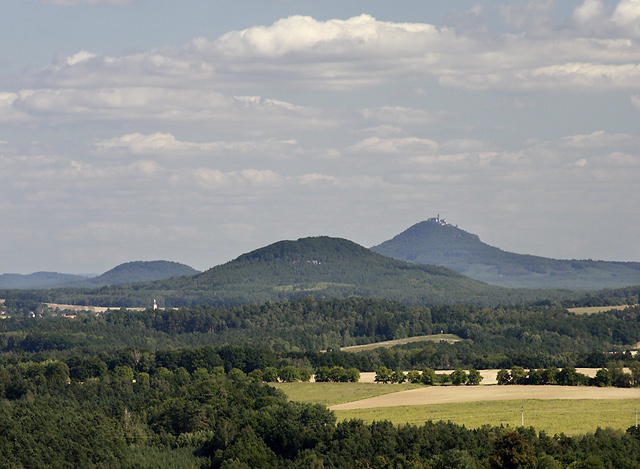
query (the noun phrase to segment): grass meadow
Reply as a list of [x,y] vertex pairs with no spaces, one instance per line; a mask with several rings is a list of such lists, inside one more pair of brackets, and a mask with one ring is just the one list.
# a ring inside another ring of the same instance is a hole
[[345,403],[391,393],[419,388],[424,386],[420,384],[406,383],[390,385],[384,385],[369,383],[308,383],[299,382],[295,383],[270,383],[275,387],[284,391],[290,400],[294,401],[316,403],[328,406]]
[[[361,419],[367,422],[388,420],[396,424],[411,424],[420,425],[429,420],[439,420],[450,421],[468,428],[477,428],[484,425],[517,427],[522,425],[524,416],[524,426],[531,426],[550,435],[564,433],[568,435],[582,434],[595,431],[598,427],[605,428],[609,427],[624,430],[635,424],[635,409],[640,409],[640,399],[523,399],[517,400],[464,402],[458,403],[443,403],[427,405],[404,405],[363,409],[341,410],[334,410],[338,420]],[[368,383],[277,383],[276,387],[284,391],[291,400],[295,401],[317,403],[328,406],[350,402],[358,400],[423,387],[418,384],[384,385]],[[451,386],[451,392],[456,392],[456,388]]]
[[477,428],[484,425],[517,427],[522,425],[534,427],[538,431],[544,431],[550,435],[564,433],[568,435],[582,434],[595,431],[598,427],[605,428],[609,427],[624,430],[635,424],[635,410],[640,402],[636,399],[622,400],[559,400],[524,400],[490,401],[378,408],[334,411],[338,420],[359,419],[369,422],[376,420],[389,420],[396,424],[411,424],[420,425],[429,420],[439,420],[450,421],[468,428]]
[[456,335],[452,334],[433,334],[435,335],[418,336],[400,339],[385,341],[362,345],[342,347],[341,346],[340,351],[357,352],[368,350],[373,350],[380,347],[389,348],[399,345],[403,345],[409,343],[426,341],[437,342],[445,341],[446,342],[452,343],[461,341],[462,339]]

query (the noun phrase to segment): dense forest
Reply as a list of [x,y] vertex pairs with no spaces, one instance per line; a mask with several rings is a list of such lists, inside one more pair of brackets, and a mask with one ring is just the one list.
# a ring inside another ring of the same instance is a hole
[[0,350],[5,353],[78,352],[93,354],[130,347],[152,351],[185,347],[247,345],[279,353],[297,353],[305,356],[311,366],[319,364],[313,356],[331,356],[320,351],[337,351],[341,347],[423,335],[446,333],[458,336],[461,340],[455,343],[437,342],[415,342],[391,349],[382,348],[356,354],[338,354],[353,358],[335,364],[372,372],[379,366],[408,369],[507,368],[518,366],[533,368],[576,366],[604,367],[612,351],[622,355],[640,341],[640,306],[588,315],[572,314],[561,305],[547,304],[490,308],[470,305],[408,306],[390,301],[355,298],[339,300],[318,300],[308,297],[293,301],[226,308],[218,308],[205,305],[200,307],[136,311],[118,310],[100,314],[77,314],[75,318],[64,317],[63,312],[43,311],[41,317],[15,315],[0,321]]
[[[0,467],[212,467],[219,468],[292,467],[449,468],[458,467],[640,467],[640,435],[634,427],[625,432],[594,428],[594,433],[573,437],[538,433],[532,428],[481,428],[473,430],[443,422],[396,426],[388,422],[336,421],[333,413],[322,406],[290,402],[267,382],[306,379],[315,373],[321,380],[356,381],[360,371],[425,370],[407,375],[407,379],[429,376],[428,370],[453,370],[439,373],[439,384],[456,381],[460,369],[504,368],[503,384],[525,384],[549,370],[582,366],[606,368],[598,377],[608,386],[621,376],[628,385],[637,385],[638,357],[627,352],[640,340],[640,305],[588,315],[575,315],[565,308],[574,304],[546,301],[531,305],[485,307],[473,305],[409,306],[392,301],[357,298],[322,300],[306,297],[289,301],[229,307],[200,306],[136,311],[121,309],[98,314],[51,309],[32,299],[7,299],[2,307],[7,311],[0,324]],[[339,351],[342,346],[437,333],[457,334],[460,342],[419,342],[356,353]],[[584,298],[583,302],[634,303],[631,290],[628,295]],[[617,371],[628,365],[635,373],[626,378]]]
[[[483,427],[475,430],[443,422],[396,426],[384,421],[368,424],[356,419],[337,423],[333,413],[319,405],[288,402],[283,394],[254,375],[247,375],[235,367],[225,373],[222,365],[211,368],[200,366],[191,372],[181,367],[172,372],[167,367],[159,367],[151,373],[134,371],[129,365],[116,365],[110,371],[102,360],[74,354],[65,361],[21,362],[0,366],[0,441],[1,467],[47,468],[52,467],[110,467],[142,468],[146,467],[285,468],[359,467],[382,468],[538,467],[543,468],[578,467],[637,467],[640,463],[640,433],[632,426],[627,432],[597,429],[594,433],[575,437],[538,433],[532,428]],[[130,353],[133,364],[145,362],[139,354]]]

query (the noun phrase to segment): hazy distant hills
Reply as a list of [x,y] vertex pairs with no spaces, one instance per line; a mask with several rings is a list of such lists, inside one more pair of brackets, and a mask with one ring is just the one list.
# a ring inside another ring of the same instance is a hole
[[83,302],[90,304],[108,306],[150,306],[155,298],[161,307],[173,307],[204,304],[225,306],[291,299],[312,295],[318,298],[344,298],[352,296],[395,300],[410,304],[468,303],[489,305],[565,297],[568,293],[531,291],[497,287],[478,282],[446,268],[408,263],[377,254],[349,240],[327,237],[314,237],[290,241],[281,241],[242,255],[234,260],[194,276],[186,276],[141,284],[106,287],[90,291],[48,291],[47,295],[56,295],[56,302],[66,303]]
[[0,289],[30,289],[60,287],[88,288],[112,285],[119,285],[140,282],[146,282],[188,275],[196,275],[198,271],[187,265],[169,261],[157,260],[159,261],[137,261],[121,264],[99,276],[93,277],[82,276],[52,272],[39,272],[27,275],[13,274],[6,274],[0,275]]
[[0,275],[0,289],[21,289],[44,288],[84,281],[90,277],[84,276],[51,272],[36,272],[34,273],[25,275],[19,274],[4,274]]
[[446,267],[476,280],[506,287],[531,288],[588,289],[617,288],[634,285],[640,285],[640,262],[615,262],[584,260],[560,260],[508,252],[481,242],[477,235],[471,234],[452,225],[432,219],[418,223],[391,239],[371,248],[372,251],[397,259],[419,264],[428,264]]

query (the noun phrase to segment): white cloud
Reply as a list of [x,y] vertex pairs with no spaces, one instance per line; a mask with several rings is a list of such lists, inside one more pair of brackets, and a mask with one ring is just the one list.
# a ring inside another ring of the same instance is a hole
[[621,0],[615,9],[612,19],[616,24],[624,26],[631,26],[636,32],[640,26],[640,0]]
[[493,149],[496,145],[490,142],[471,139],[457,139],[442,143],[441,147],[443,151],[451,151],[470,152],[474,151],[476,152],[485,151],[489,149]]
[[371,153],[391,154],[423,152],[427,152],[431,153],[437,150],[438,144],[431,140],[414,137],[396,138],[390,138],[370,137],[350,146],[347,150],[354,153],[364,152]]
[[309,186],[334,186],[338,184],[338,178],[335,177],[317,173],[311,173],[295,177],[294,180],[302,185]]
[[[269,26],[254,26],[241,31],[232,31],[214,40],[199,38],[181,46],[160,48],[116,57],[102,55],[82,50],[24,78],[31,88],[66,93],[99,90],[104,94],[116,89],[163,90],[169,94],[212,94],[212,89],[221,90],[232,87],[273,85],[279,87],[335,89],[350,89],[406,80],[413,81],[436,77],[443,86],[475,90],[495,89],[588,91],[615,88],[639,90],[640,35],[596,37],[581,30],[581,25],[595,21],[601,10],[598,2],[586,1],[573,12],[577,29],[537,36],[528,34],[474,37],[457,30],[421,23],[396,23],[377,20],[367,14],[345,20],[319,21],[307,16],[293,16],[279,20]],[[367,110],[369,118],[400,119],[412,112],[410,108],[386,106]],[[638,3],[625,0],[619,4],[613,19],[635,13]],[[422,110],[419,119],[426,120],[435,117]]]
[[600,21],[605,17],[605,9],[601,0],[585,0],[582,4],[575,9],[573,13],[573,18],[575,22],[582,26],[591,24],[595,22]]
[[603,38],[631,38],[636,40],[640,39],[640,2],[637,0],[621,0],[617,5],[613,6],[600,0],[585,0],[582,4],[575,9],[572,18],[574,24],[579,31],[586,36],[592,35]]
[[569,148],[591,148],[606,147],[635,146],[640,145],[640,136],[636,135],[622,134],[611,134],[604,131],[597,131],[587,135],[574,135],[562,138],[561,146]]
[[[442,37],[455,38],[449,30],[438,30],[430,24],[380,22],[367,14],[345,20],[336,19],[322,22],[307,16],[292,16],[278,21],[269,27],[257,26],[241,31],[234,31],[226,34],[216,41],[217,48],[227,55],[237,57],[282,57],[290,54],[314,52],[314,55],[336,55],[349,54],[359,51],[371,52],[378,49],[378,54],[398,53],[402,56],[412,55],[426,45],[437,46],[442,44]],[[412,44],[412,39],[420,41]]]
[[200,143],[181,141],[177,139],[170,133],[157,132],[153,134],[132,133],[97,142],[94,146],[101,152],[109,154],[124,152],[135,154],[166,154],[178,157],[190,154],[212,154],[217,156],[242,155],[278,158],[283,160],[301,154],[300,146],[296,140],[283,140],[269,139],[261,141],[224,141]]
[[640,166],[640,155],[634,155],[626,153],[616,151],[606,155],[605,160],[605,164],[611,164],[619,166],[628,166],[626,167],[635,166]]
[[7,92],[0,92],[0,123],[8,123],[13,124],[22,123],[31,120],[31,116],[24,112],[16,108],[15,104],[19,100],[19,96],[17,93]]
[[81,63],[86,62],[97,57],[97,55],[93,53],[86,51],[81,51],[71,56],[66,58],[64,64],[68,66],[73,66]]
[[336,125],[339,121],[317,109],[295,106],[290,103],[253,96],[229,96],[211,90],[150,87],[117,87],[113,88],[66,88],[26,89],[16,93],[0,93],[0,122],[17,123],[28,121],[40,121],[44,123],[84,123],[107,121],[159,121],[171,123],[191,122],[210,125],[215,122],[220,128],[245,128],[247,132],[279,129],[324,128]]
[[385,106],[377,108],[369,108],[362,110],[362,116],[368,120],[375,120],[387,123],[401,125],[420,125],[432,123],[438,120],[442,117],[441,113],[430,112],[426,110],[399,106]]
[[175,174],[171,177],[171,184],[176,188],[191,188],[196,187],[203,190],[215,192],[223,191],[227,194],[243,194],[247,197],[246,191],[248,188],[257,189],[273,189],[282,185],[284,181],[283,177],[275,172],[270,170],[244,169],[245,170],[227,172],[216,169],[206,168],[198,168],[180,171]]

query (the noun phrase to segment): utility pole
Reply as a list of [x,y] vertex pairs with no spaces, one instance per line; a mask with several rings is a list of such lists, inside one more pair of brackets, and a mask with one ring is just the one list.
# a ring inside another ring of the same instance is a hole
[[635,427],[637,430],[638,426],[638,410],[636,407],[635,412]]
[[[524,408],[522,405],[521,410],[521,426],[525,427],[524,426]],[[636,420],[637,418],[637,411],[636,413]]]

